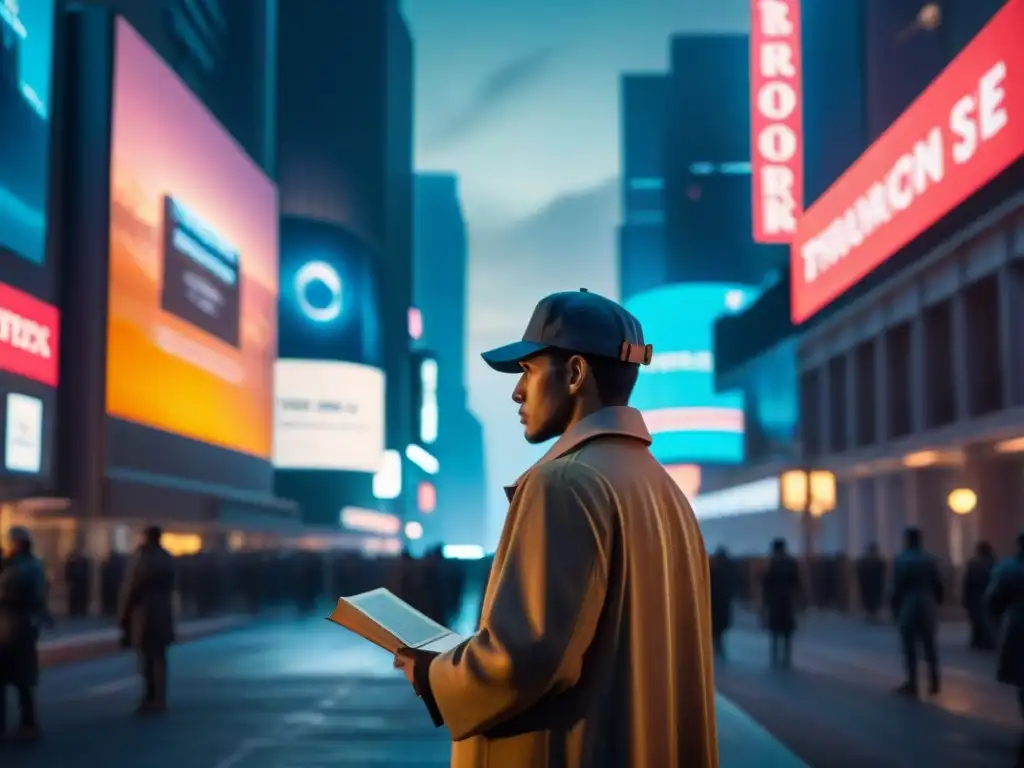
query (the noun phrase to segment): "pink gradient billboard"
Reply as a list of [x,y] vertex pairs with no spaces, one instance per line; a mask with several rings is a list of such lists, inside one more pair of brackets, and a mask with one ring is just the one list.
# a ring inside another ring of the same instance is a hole
[[270,457],[272,441],[273,365],[277,351],[278,244],[278,200],[275,186],[178,77],[129,24],[117,20],[112,126],[110,255],[107,381],[107,409],[109,416],[265,459]]

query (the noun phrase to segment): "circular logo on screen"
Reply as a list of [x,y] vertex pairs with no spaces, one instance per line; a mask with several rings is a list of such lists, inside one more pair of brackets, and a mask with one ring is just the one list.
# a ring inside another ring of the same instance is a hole
[[300,308],[304,315],[315,322],[324,323],[332,321],[339,317],[343,309],[342,282],[340,275],[332,266],[321,260],[305,263],[298,271],[295,278],[295,293]]

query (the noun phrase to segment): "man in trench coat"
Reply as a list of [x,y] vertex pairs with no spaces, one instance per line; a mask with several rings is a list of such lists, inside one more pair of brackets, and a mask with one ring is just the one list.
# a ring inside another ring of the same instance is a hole
[[652,348],[644,343],[640,323],[618,304],[584,290],[551,295],[539,303],[522,340],[483,355],[497,371],[521,374],[513,394],[529,443],[559,438],[542,459],[506,490],[511,503],[487,585],[479,632],[442,656],[402,650],[395,658],[437,723],[447,725],[453,739],[452,767],[463,768],[714,768],[719,764],[715,724],[708,562],[698,525],[687,499],[650,452],[651,437],[639,412],[626,406],[641,364],[650,363]]

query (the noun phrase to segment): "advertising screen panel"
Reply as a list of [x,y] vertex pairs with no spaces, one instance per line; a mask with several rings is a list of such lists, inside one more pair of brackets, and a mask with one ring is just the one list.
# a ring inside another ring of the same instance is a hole
[[734,464],[743,461],[744,429],[744,402],[742,393],[716,393],[714,386],[713,324],[723,313],[742,310],[755,294],[753,289],[738,285],[689,283],[668,286],[643,293],[628,300],[625,307],[641,321],[646,341],[655,347],[651,365],[643,366],[630,404],[641,410],[654,439],[652,451],[661,462],[667,464],[686,463]]
[[265,460],[272,456],[273,364],[277,354],[278,253],[278,208],[276,187],[172,71],[125,21],[117,20],[111,148],[111,198],[107,388],[107,413],[116,419]]
[[278,469],[312,469],[375,472],[380,468],[385,447],[385,377],[379,368],[348,362],[281,359],[275,364],[275,385],[276,397],[273,462]]
[[49,166],[51,93],[53,66],[55,14],[55,0],[4,1],[0,2],[0,115],[4,116],[0,122],[0,266],[6,257],[15,256],[35,264],[44,264],[45,252]]
[[1010,0],[901,116],[803,215],[791,244],[792,321],[801,323],[833,301],[1024,155],[1024,47],[1020,43],[1024,20],[1024,0]]
[[802,68],[800,10],[800,0],[751,0],[750,65],[751,99],[751,180],[753,203],[753,238],[758,243],[790,243],[803,207],[804,164]]
[[280,357],[293,359],[336,360],[377,365],[380,359],[379,305],[374,267],[375,260],[370,249],[351,233],[339,226],[298,217],[283,217],[281,223],[281,285],[279,315]]

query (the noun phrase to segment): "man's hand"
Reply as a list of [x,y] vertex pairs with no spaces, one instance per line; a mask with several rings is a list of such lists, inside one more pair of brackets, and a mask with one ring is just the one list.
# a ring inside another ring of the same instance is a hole
[[424,675],[433,659],[438,654],[407,648],[402,648],[396,653],[394,659],[394,668],[401,669],[419,697],[423,695],[417,683],[417,669],[420,669],[420,676]]
[[415,660],[411,652],[406,649],[400,649],[396,654],[394,658],[394,668],[402,670],[409,683],[415,688]]

